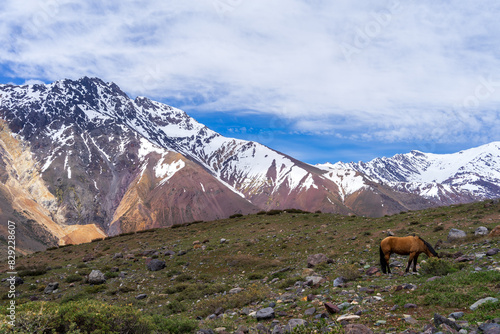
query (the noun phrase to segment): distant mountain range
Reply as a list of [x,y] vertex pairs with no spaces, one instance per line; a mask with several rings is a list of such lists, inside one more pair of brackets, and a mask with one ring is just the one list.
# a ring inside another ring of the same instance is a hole
[[[201,220],[224,218],[236,213],[248,214],[262,210],[295,208],[304,210],[373,216],[379,216],[440,205],[466,202],[500,197],[500,143],[493,143],[458,153],[445,155],[428,154],[416,151],[388,158],[376,159],[367,163],[345,163],[310,165],[255,142],[224,137],[199,123],[182,111],[144,97],[130,99],[117,85],[86,77],[76,81],[62,80],[46,85],[0,85],[0,216],[2,221],[13,220],[19,225],[18,243],[27,251],[42,249],[49,245],[84,242],[98,237]],[[0,235],[7,235],[6,226],[2,225]]]

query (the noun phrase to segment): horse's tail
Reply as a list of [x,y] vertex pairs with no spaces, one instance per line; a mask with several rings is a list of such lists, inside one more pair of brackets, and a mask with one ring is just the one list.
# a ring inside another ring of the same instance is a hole
[[382,271],[385,274],[387,271],[388,265],[385,259],[385,255],[383,251],[381,246],[379,247],[380,259],[380,263]]

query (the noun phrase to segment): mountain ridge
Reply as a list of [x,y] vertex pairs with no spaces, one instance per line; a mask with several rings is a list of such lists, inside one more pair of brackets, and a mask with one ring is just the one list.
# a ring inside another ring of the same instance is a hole
[[[467,162],[471,170],[463,169],[441,182],[417,182],[416,175],[439,159],[434,155],[415,151],[366,163],[307,164],[256,142],[225,137],[193,119],[182,110],[143,97],[129,98],[115,83],[105,83],[101,79],[84,77],[76,81],[66,79],[45,85],[0,85],[0,116],[4,123],[4,138],[14,137],[31,153],[33,173],[38,173],[52,199],[49,203],[36,195],[37,187],[29,189],[34,201],[51,212],[46,216],[57,226],[94,226],[108,235],[180,224],[192,221],[221,219],[236,213],[246,214],[264,210],[295,208],[303,210],[374,216],[379,216],[451,203],[467,202],[500,196],[499,153],[493,150],[477,158],[471,157]],[[20,176],[6,173],[2,180],[3,184]],[[72,239],[61,233],[56,233],[60,243]],[[467,191],[467,185],[475,187],[476,191]],[[6,162],[7,155],[2,154],[0,161]]]

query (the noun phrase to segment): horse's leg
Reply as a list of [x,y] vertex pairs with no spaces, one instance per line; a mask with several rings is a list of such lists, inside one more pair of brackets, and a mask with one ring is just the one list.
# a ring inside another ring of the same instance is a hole
[[414,258],[415,254],[414,252],[412,253],[410,253],[408,262],[405,272],[408,273],[409,271],[409,269]]
[[416,265],[417,265],[417,261],[419,254],[420,253],[417,253],[414,258],[413,261],[413,272],[417,272]]
[[388,252],[385,254],[385,258],[387,266],[387,271],[389,275],[391,272],[390,268],[389,261],[391,254],[392,253]]

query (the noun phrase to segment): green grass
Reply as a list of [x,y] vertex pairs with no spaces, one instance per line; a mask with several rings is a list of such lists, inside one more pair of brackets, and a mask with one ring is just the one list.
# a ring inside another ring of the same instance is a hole
[[[334,261],[312,269],[328,280],[319,287],[306,287],[293,303],[278,303],[276,309],[288,314],[277,318],[283,326],[291,318],[304,318],[303,311],[313,306],[322,311],[322,301],[331,301],[337,304],[358,298],[350,295],[352,290],[361,298],[368,297],[358,287],[373,289],[384,301],[367,304],[359,303],[349,312],[364,311],[360,321],[373,329],[376,320],[387,319],[387,324],[379,326],[374,330],[390,332],[391,328],[421,330],[435,312],[445,315],[463,309],[470,324],[500,317],[499,311],[489,304],[472,313],[468,307],[479,299],[490,296],[500,298],[500,272],[484,270],[495,261],[500,263],[500,253],[491,258],[476,259],[473,263],[457,263],[451,258],[429,259],[423,254],[419,259],[419,275],[402,275],[405,268],[393,269],[394,275],[365,276],[366,266],[379,266],[378,245],[390,230],[400,236],[414,232],[433,245],[439,240],[445,240],[450,228],[459,228],[471,235],[479,223],[492,229],[500,222],[499,203],[486,208],[482,202],[464,205],[408,212],[380,218],[352,217],[322,213],[290,212],[286,210],[266,211],[258,214],[137,233],[129,233],[86,244],[71,246],[69,254],[66,247],[19,257],[17,263],[18,267],[37,274],[24,273],[25,284],[16,287],[21,294],[17,299],[19,319],[32,319],[37,326],[62,326],[61,314],[65,314],[68,321],[63,330],[70,331],[71,324],[81,323],[67,312],[78,307],[89,312],[99,305],[106,305],[104,313],[111,322],[117,314],[123,314],[125,319],[134,319],[151,331],[170,333],[191,333],[199,324],[195,317],[205,318],[220,308],[237,314],[214,321],[205,321],[202,327],[214,329],[222,325],[231,333],[241,325],[251,327],[256,325],[254,318],[238,315],[242,308],[257,310],[277,301],[285,294],[298,291],[294,284],[311,274],[305,270],[309,254],[323,253]],[[437,252],[472,254],[484,252],[487,238],[470,237],[462,242],[443,245]],[[167,268],[156,273],[147,270],[142,252],[152,249],[160,251],[159,259],[166,261]],[[90,286],[83,278],[95,269],[106,273],[107,281],[104,285]],[[53,295],[45,295],[43,291],[48,282],[59,282],[59,292]],[[93,321],[107,330],[114,331],[103,319],[82,315],[82,321]],[[404,311],[410,314],[421,323],[413,326],[400,321]],[[346,288],[333,288],[333,280],[341,275],[348,280]],[[408,283],[418,285],[416,290],[403,289],[396,291],[395,287]],[[182,256],[163,256],[165,250],[188,252]],[[395,318],[387,318],[388,308],[399,305]],[[402,306],[412,302],[420,306],[415,310],[403,310]],[[204,241],[205,249],[194,249],[193,241]],[[309,294],[321,296],[317,302],[303,300]],[[392,256],[391,261],[399,261],[406,265],[407,257]],[[500,239],[492,239],[488,245],[500,248]],[[0,300],[0,312],[4,312],[8,297]],[[7,296],[8,287],[0,284],[0,295]],[[229,294],[230,289],[241,286],[242,292]],[[125,258],[113,259],[114,253],[122,252]],[[95,259],[86,263],[81,260],[91,254]],[[147,299],[137,300],[136,296],[143,293],[147,295]],[[442,276],[438,280],[426,282],[432,276]],[[478,265],[483,271],[473,272]],[[134,259],[126,259],[128,254],[134,255]],[[37,314],[42,306],[44,315]],[[227,239],[227,243],[220,243],[221,238]],[[51,267],[44,272],[36,270]]]

